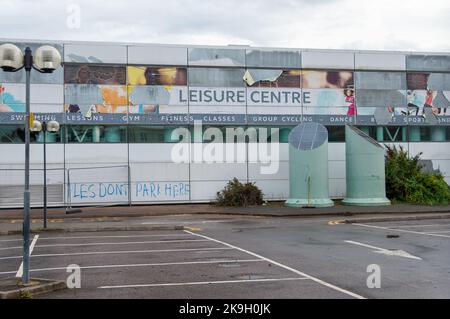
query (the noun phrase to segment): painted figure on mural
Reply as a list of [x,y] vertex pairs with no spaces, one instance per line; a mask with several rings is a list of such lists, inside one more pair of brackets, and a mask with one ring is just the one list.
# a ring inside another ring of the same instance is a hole
[[345,100],[345,102],[349,103],[348,109],[347,112],[347,116],[354,116],[358,113],[356,113],[355,101],[354,90],[350,88],[348,88],[344,90]]

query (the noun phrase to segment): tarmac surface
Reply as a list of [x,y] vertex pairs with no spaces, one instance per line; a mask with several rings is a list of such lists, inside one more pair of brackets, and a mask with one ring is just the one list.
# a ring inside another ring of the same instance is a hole
[[[255,216],[187,215],[133,218],[115,223],[154,226],[184,226],[185,230],[170,229],[147,231],[102,231],[81,233],[46,232],[30,235],[34,242],[31,258],[32,277],[66,280],[73,273],[66,268],[70,265],[79,265],[81,274],[81,287],[37,296],[35,298],[338,298],[450,298],[450,219],[414,220],[378,222],[358,222],[351,224],[340,224],[328,217],[295,218],[253,217]],[[0,278],[16,276],[21,263],[21,235],[0,236]],[[380,288],[369,288],[368,284],[374,265],[378,267]]]

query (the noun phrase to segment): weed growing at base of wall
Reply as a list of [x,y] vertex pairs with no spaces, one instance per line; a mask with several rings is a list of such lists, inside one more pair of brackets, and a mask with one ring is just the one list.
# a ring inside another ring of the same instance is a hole
[[423,204],[427,205],[446,204],[450,203],[450,186],[445,182],[444,177],[439,171],[430,173],[422,171],[419,161],[422,152],[413,157],[409,157],[407,152],[401,147],[398,150],[395,146],[392,148],[387,146],[386,165],[386,191],[388,198],[395,201],[406,202],[414,204]]
[[261,190],[253,183],[247,183],[243,184],[236,178],[232,179],[234,180],[229,181],[223,190],[217,193],[216,200],[215,204],[219,206],[232,206],[236,207],[257,205],[261,205],[263,202],[263,194]]

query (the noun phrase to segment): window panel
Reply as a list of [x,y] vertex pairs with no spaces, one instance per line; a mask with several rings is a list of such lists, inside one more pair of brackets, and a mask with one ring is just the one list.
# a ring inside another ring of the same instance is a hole
[[408,55],[406,58],[406,65],[408,70],[427,71],[436,71],[440,72],[444,71],[445,72],[450,71],[450,56],[442,55]]
[[336,89],[353,88],[354,86],[353,76],[353,72],[349,71],[331,71],[304,70],[302,73],[302,88],[313,89]]
[[208,48],[191,48],[188,50],[189,60],[189,64],[192,65],[220,66],[245,66],[245,51],[237,49]]
[[391,90],[395,90],[406,89],[406,77],[405,73],[395,72],[355,72],[355,79],[356,89],[372,89]]
[[398,90],[377,90],[361,89],[356,91],[356,104],[358,108],[361,107],[406,107],[407,102],[406,97],[406,91]]
[[69,143],[127,143],[127,126],[99,125],[66,125],[66,142]]
[[298,51],[271,50],[270,50],[246,50],[246,66],[253,67],[268,67],[291,68],[301,68],[301,53]]
[[8,144],[11,143],[24,143],[25,137],[25,133],[24,131],[25,129],[23,125],[0,125],[0,143]]
[[158,85],[173,86],[171,85],[180,86],[187,86],[187,68],[167,67],[158,67],[136,66],[128,66],[127,70],[128,72],[128,85]]
[[84,84],[100,84],[113,85],[126,84],[126,71],[125,66],[114,66],[79,64],[66,64],[65,69],[64,75],[65,83]]
[[244,81],[248,87],[262,87],[277,88],[282,87],[297,88],[301,87],[301,70],[285,70],[263,69],[247,69],[244,75]]
[[192,87],[244,87],[243,75],[244,77],[244,69],[232,69],[210,68],[189,68],[189,86]]

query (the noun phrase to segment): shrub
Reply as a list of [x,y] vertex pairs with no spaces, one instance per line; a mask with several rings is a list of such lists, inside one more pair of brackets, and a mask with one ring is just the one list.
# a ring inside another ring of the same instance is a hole
[[448,204],[450,201],[450,187],[445,181],[443,175],[439,172],[428,173],[422,171],[419,162],[422,152],[413,157],[409,157],[407,152],[401,147],[398,150],[395,146],[392,148],[387,146],[386,167],[386,192],[388,197],[392,200],[417,204],[425,204],[429,205],[440,204]]
[[256,205],[261,205],[263,202],[263,195],[261,190],[253,183],[247,183],[243,184],[236,178],[232,179],[234,180],[229,181],[222,191],[217,192],[216,200],[215,204],[219,206],[229,206],[238,207]]

